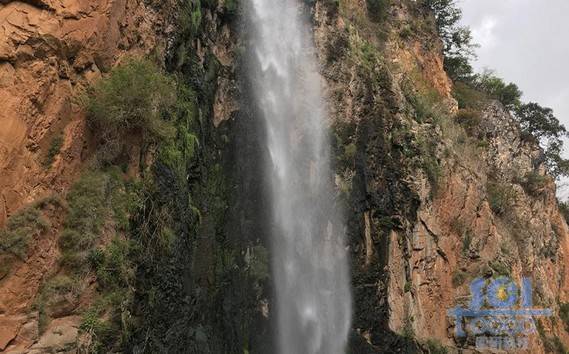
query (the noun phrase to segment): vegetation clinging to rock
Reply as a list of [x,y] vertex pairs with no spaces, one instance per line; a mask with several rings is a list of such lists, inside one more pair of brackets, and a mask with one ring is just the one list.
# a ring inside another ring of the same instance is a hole
[[475,45],[472,40],[470,29],[459,25],[462,13],[454,0],[425,0],[424,4],[434,13],[436,26],[444,44],[444,60],[445,68],[451,79],[455,82],[454,95],[459,104],[459,108],[467,108],[479,110],[483,109],[483,104],[488,98],[500,101],[514,116],[519,123],[524,134],[534,137],[545,151],[546,165],[553,176],[557,177],[569,175],[569,160],[562,158],[563,144],[562,138],[568,134],[565,128],[554,115],[552,110],[533,102],[525,103],[521,101],[522,93],[516,84],[506,82],[491,71],[487,70],[480,74],[474,74],[470,61],[474,56]]
[[176,85],[174,80],[165,74],[152,62],[146,59],[130,59],[112,70],[109,76],[102,79],[90,87],[84,100],[88,114],[88,120],[92,128],[102,139],[103,147],[99,150],[101,159],[106,162],[111,162],[120,155],[124,148],[124,140],[130,134],[139,134],[146,141],[156,141],[172,137],[175,131],[168,119],[168,113],[174,106],[176,102]]

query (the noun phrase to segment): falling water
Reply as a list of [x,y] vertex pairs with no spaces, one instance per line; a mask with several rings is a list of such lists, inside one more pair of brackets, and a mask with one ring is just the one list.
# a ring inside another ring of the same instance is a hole
[[350,326],[351,302],[347,253],[344,241],[344,225],[335,205],[330,162],[327,115],[312,37],[299,0],[251,0],[246,8],[252,53],[249,73],[257,106],[265,121],[269,156],[266,169],[271,188],[273,257],[273,273],[276,290],[277,342],[280,354],[329,354],[344,353]]

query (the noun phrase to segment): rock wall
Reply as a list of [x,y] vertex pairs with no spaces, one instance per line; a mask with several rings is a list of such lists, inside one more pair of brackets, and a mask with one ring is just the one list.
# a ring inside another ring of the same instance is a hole
[[324,1],[316,3],[313,14],[316,40],[333,110],[332,121],[337,140],[337,183],[348,209],[350,244],[352,249],[355,316],[352,349],[357,353],[433,351],[432,342],[451,351],[474,352],[474,338],[455,338],[453,320],[446,311],[457,306],[467,307],[470,299],[469,282],[478,277],[489,278],[505,275],[520,283],[523,276],[532,278],[536,306],[552,308],[557,318],[540,320],[540,334],[531,337],[528,352],[539,353],[552,350],[551,339],[556,337],[567,345],[569,339],[565,327],[558,317],[559,306],[567,302],[567,224],[558,209],[553,179],[545,172],[543,153],[534,143],[523,138],[516,122],[498,102],[488,103],[474,132],[462,127],[456,119],[457,104],[452,95],[452,84],[443,69],[442,44],[436,33],[432,14],[418,2],[394,1],[375,20],[366,9],[366,2],[353,0],[338,4]]
[[[0,0],[0,156],[0,225],[4,225],[6,219],[24,206],[54,194],[63,194],[80,173],[88,168],[93,150],[93,142],[88,133],[80,103],[81,94],[87,85],[108,71],[124,57],[152,54],[163,57],[167,44],[167,39],[173,28],[168,27],[164,12],[153,8],[138,0],[54,0],[18,1]],[[43,212],[50,222],[50,228],[40,235],[36,235],[25,262],[18,262],[10,273],[0,275],[0,352],[17,352],[44,353],[76,346],[80,316],[69,316],[53,320],[40,339],[38,331],[39,314],[33,304],[44,278],[58,267],[59,251],[57,243],[64,212],[63,208],[53,207]],[[52,161],[47,162],[51,147],[59,139],[60,150],[52,152]]]
[[[87,84],[111,68],[124,56],[146,55],[153,51],[160,55],[166,47],[166,38],[173,29],[168,28],[158,12],[136,0],[103,0],[97,1],[65,0],[5,1],[0,2],[0,100],[2,107],[0,114],[0,224],[24,204],[55,192],[62,192],[89,155],[89,147],[81,111],[77,104],[78,98]],[[63,137],[61,152],[50,167],[45,165],[46,156],[55,137]]]

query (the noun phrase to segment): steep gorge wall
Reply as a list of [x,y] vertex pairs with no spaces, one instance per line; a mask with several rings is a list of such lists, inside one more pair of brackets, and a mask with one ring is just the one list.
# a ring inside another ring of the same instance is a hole
[[[435,29],[432,14],[419,2],[393,1],[375,18],[366,8],[366,1],[344,1],[337,3],[323,1],[316,4],[314,13],[315,35],[333,109],[332,122],[337,139],[337,184],[349,210],[349,232],[351,239],[355,309],[353,347],[356,353],[371,353],[398,350],[413,352],[433,350],[432,344],[474,352],[474,339],[455,338],[453,321],[446,312],[457,306],[467,307],[470,299],[469,282],[478,277],[510,276],[519,283],[524,276],[532,278],[536,306],[553,308],[554,319],[540,319],[540,334],[532,337],[527,352],[535,353],[556,350],[550,341],[556,337],[566,344],[569,338],[564,325],[559,319],[559,307],[567,302],[567,224],[558,209],[553,179],[545,172],[543,153],[536,145],[523,137],[516,122],[499,103],[487,104],[475,129],[462,127],[456,119],[457,105],[452,96],[452,84],[443,69],[442,46]],[[532,186],[532,178],[541,182]]]
[[[167,45],[167,37],[172,28],[167,28],[165,14],[139,1],[124,0],[74,1],[9,1],[0,1],[0,100],[2,108],[0,115],[0,225],[24,206],[52,195],[65,193],[73,181],[88,168],[93,152],[94,142],[86,127],[85,115],[79,104],[79,98],[86,87],[126,57],[152,54],[163,55]],[[24,262],[17,262],[8,275],[5,268],[13,262],[3,255],[0,288],[0,351],[10,346],[10,351],[28,348],[35,343],[32,352],[43,352],[67,341],[75,342],[80,317],[74,316],[59,319],[51,325],[55,332],[66,332],[64,338],[50,333],[38,341],[38,313],[32,308],[41,285],[49,274],[53,274],[58,268],[59,252],[57,244],[65,210],[52,207],[43,213],[50,221],[49,228],[40,235],[34,235],[33,243]]]

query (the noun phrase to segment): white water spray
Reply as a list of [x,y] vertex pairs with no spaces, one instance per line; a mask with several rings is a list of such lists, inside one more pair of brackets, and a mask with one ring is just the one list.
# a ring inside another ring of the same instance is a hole
[[266,169],[271,188],[273,256],[273,278],[276,290],[277,339],[279,354],[339,354],[345,352],[351,316],[351,300],[347,250],[345,246],[343,221],[334,204],[326,106],[323,97],[312,37],[298,0],[251,0],[246,9],[251,35],[252,63],[249,69],[255,101],[265,121],[267,132],[267,144],[270,156]]

